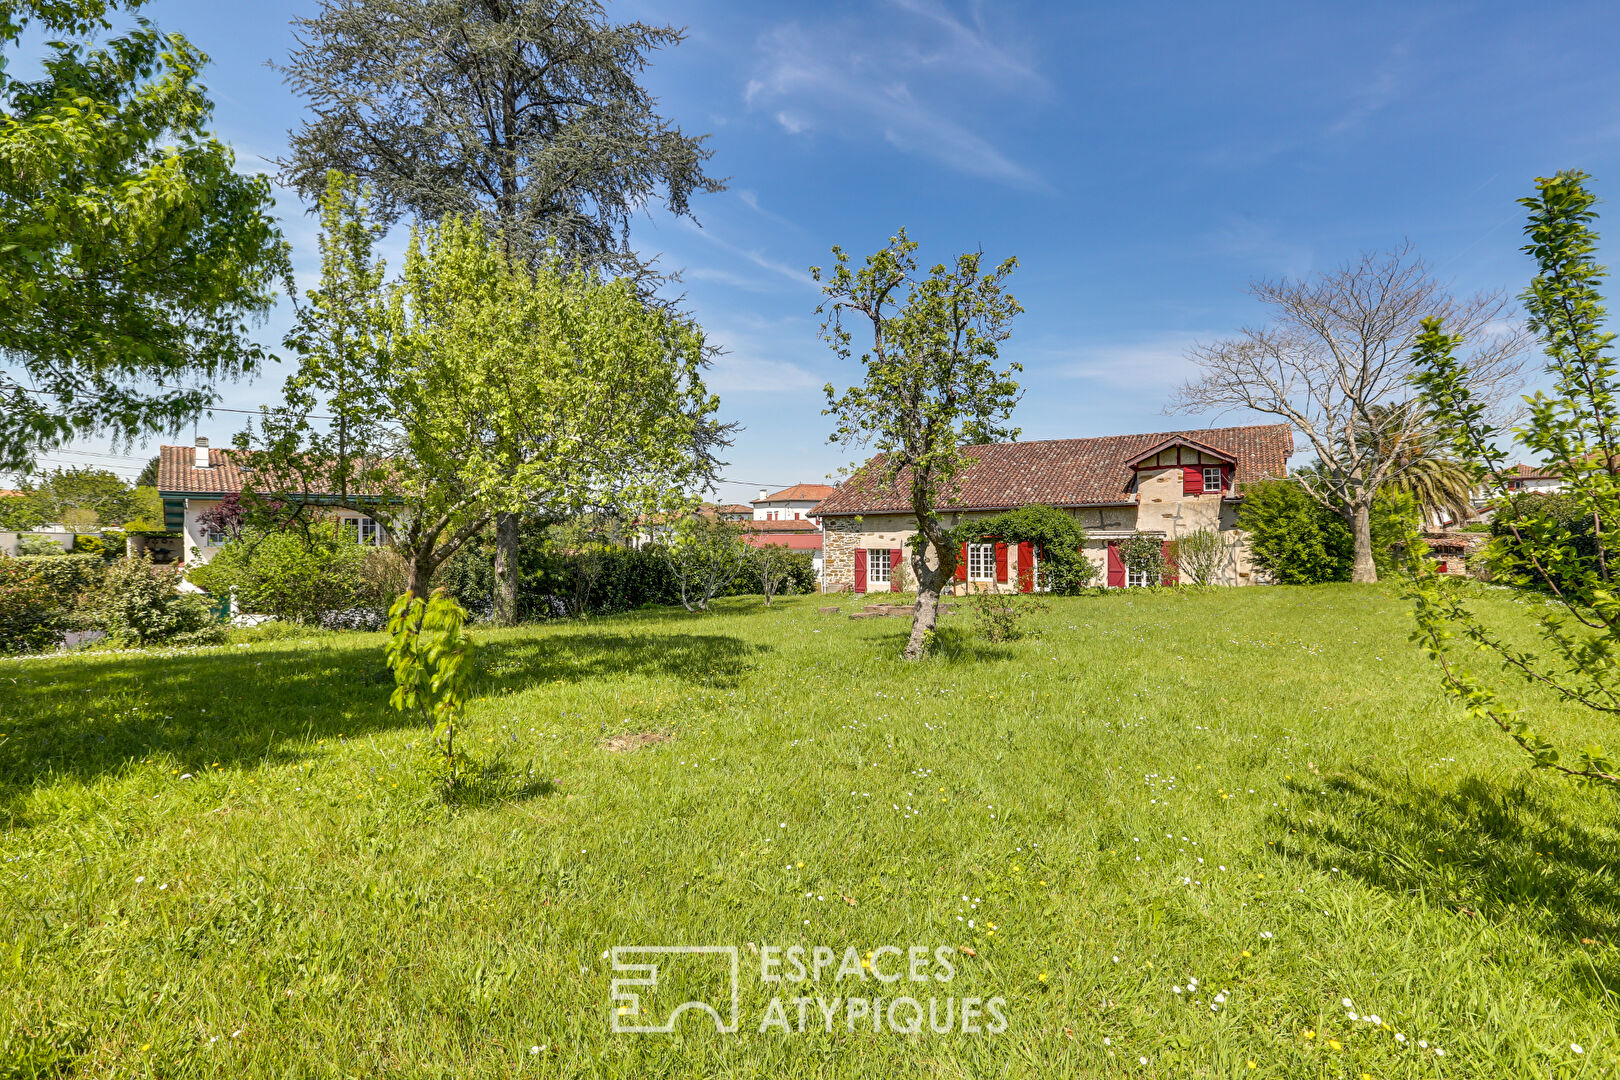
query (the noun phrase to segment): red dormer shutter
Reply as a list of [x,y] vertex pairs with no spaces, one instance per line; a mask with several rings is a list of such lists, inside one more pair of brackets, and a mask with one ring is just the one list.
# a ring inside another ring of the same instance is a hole
[[900,581],[903,549],[890,549],[890,592],[901,592],[901,585]]
[[867,551],[863,548],[857,548],[854,553],[854,592],[864,594],[867,590]]
[[1202,466],[1198,465],[1183,465],[1183,495],[1198,494],[1204,492],[1204,484]]
[[995,544],[996,582],[1005,584],[1009,578],[1008,555],[1008,547],[998,540]]

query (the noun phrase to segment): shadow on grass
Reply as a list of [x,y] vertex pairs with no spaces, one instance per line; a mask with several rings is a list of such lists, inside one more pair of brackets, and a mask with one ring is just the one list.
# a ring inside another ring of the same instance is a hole
[[[26,663],[0,668],[0,813],[34,784],[62,779],[87,782],[161,754],[179,771],[281,764],[306,757],[302,744],[415,726],[416,721],[388,708],[393,679],[382,660],[381,638],[324,638],[296,648],[246,652],[228,650],[150,656],[125,654],[78,658],[66,663]],[[605,623],[599,631],[490,641],[480,646],[473,695],[488,695],[543,683],[582,683],[630,674],[655,675],[715,688],[732,687],[757,654],[769,648],[719,634],[623,634]]]
[[[1396,895],[1422,897],[1463,917],[1512,922],[1559,944],[1612,943],[1620,926],[1620,886],[1613,874],[1616,834],[1572,821],[1521,782],[1509,786],[1469,776],[1454,789],[1442,791],[1413,780],[1359,769],[1311,783],[1290,782],[1295,812],[1282,819],[1294,831],[1278,844],[1280,853],[1323,871],[1349,875]],[[1620,986],[1620,971],[1598,973],[1584,955],[1578,964],[1597,985]]]

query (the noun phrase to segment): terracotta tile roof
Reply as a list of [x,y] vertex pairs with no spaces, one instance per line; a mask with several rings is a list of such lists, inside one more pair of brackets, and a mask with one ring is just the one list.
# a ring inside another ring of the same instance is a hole
[[1516,464],[1509,475],[1510,479],[1559,479],[1562,475],[1554,469],[1545,466],[1521,464]]
[[[1135,504],[1130,463],[1146,450],[1181,437],[1235,459],[1237,488],[1257,480],[1286,474],[1286,461],[1293,451],[1293,433],[1287,424],[1277,424],[1086,438],[982,445],[967,449],[974,460],[959,476],[959,494],[945,509],[1006,509],[1038,503],[1060,506],[1097,506]],[[881,457],[872,460],[814,509],[818,516],[907,511],[910,505],[904,495],[907,474],[903,472],[894,485],[884,488],[862,481]]]
[[744,504],[726,504],[718,507],[718,511],[725,514],[746,514],[751,515],[753,511],[750,505]]
[[[195,464],[196,446],[161,446],[157,487],[160,494],[225,494],[243,491],[251,472],[243,463],[242,457],[236,450],[225,448],[210,448],[208,452],[209,468],[197,468]],[[289,478],[288,488],[295,492],[300,491],[305,479]],[[311,496],[329,495],[332,491],[316,489],[312,487],[303,494]]]
[[213,448],[208,451],[210,467],[201,469],[195,467],[195,446],[161,446],[157,487],[160,493],[176,493],[221,494],[239,492],[243,489],[243,473],[230,449]]
[[762,520],[750,521],[743,523],[745,529],[761,532],[820,532],[819,525],[813,518],[790,520]]
[[837,489],[831,485],[799,483],[755,501],[755,503],[785,501],[819,501],[833,494]]
[[785,546],[793,550],[820,550],[823,545],[823,537],[820,531],[814,532],[783,532],[767,534],[755,532],[744,533],[743,541],[751,546],[760,547],[768,545],[778,545]]

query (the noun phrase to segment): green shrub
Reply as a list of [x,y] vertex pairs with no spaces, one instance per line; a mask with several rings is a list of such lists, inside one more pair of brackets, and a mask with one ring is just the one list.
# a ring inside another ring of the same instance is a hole
[[1247,535],[1252,559],[1279,584],[1311,584],[1349,580],[1354,558],[1352,534],[1342,519],[1313,498],[1297,481],[1283,479],[1262,481],[1246,488],[1237,524]]
[[1045,504],[1034,504],[961,526],[952,534],[959,542],[972,542],[992,538],[1009,545],[1031,543],[1039,553],[1038,560],[1041,589],[1060,595],[1077,595],[1095,578],[1098,569],[1082,552],[1086,533],[1071,514]]
[[9,560],[7,564],[23,567],[29,574],[39,577],[45,584],[57,604],[62,607],[70,607],[86,594],[99,587],[105,576],[108,565],[99,556],[87,554],[68,555],[61,553],[54,556],[25,556]]
[[88,534],[78,534],[74,537],[72,550],[73,554],[87,554],[105,558],[107,549],[106,543],[100,536]]
[[26,564],[36,560],[4,559],[0,561],[0,654],[7,654],[40,651],[55,645],[60,639],[60,619],[62,607],[47,582]]
[[1138,532],[1118,542],[1116,550],[1128,573],[1143,575],[1150,586],[1163,585],[1167,569],[1173,567],[1173,555],[1167,559],[1164,537],[1156,534]]
[[45,536],[34,534],[24,534],[19,538],[18,549],[18,555],[22,557],[60,557],[68,553],[57,541]]
[[105,631],[113,642],[124,647],[153,644],[199,644],[223,641],[224,633],[205,600],[200,595],[177,592],[180,576],[176,570],[141,559],[123,558],[110,565],[100,588],[87,599],[85,609],[92,625]]
[[207,563],[192,569],[187,579],[216,596],[229,596],[233,588],[239,611],[306,624],[318,624],[328,612],[381,606],[363,581],[367,559],[376,549],[360,543],[336,522],[323,522],[304,530],[267,531],[250,529],[241,539],[228,543]]
[[1175,558],[1181,583],[1191,586],[1206,586],[1214,584],[1230,557],[1225,540],[1216,529],[1205,528],[1182,534],[1175,543]]

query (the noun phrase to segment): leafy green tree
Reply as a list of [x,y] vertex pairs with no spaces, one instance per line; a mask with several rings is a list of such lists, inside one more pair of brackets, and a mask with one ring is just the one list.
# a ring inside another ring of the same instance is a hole
[[[533,270],[556,255],[575,268],[599,269],[651,284],[660,276],[628,246],[630,216],[659,197],[672,214],[689,217],[692,194],[723,190],[723,184],[703,173],[711,151],[662,116],[638,80],[651,52],[679,44],[685,34],[673,26],[613,23],[594,0],[366,0],[322,0],[318,14],[293,20],[299,44],[282,70],[310,104],[312,116],[290,135],[291,154],[282,164],[285,180],[311,199],[325,190],[327,169],[338,169],[372,184],[385,223],[409,212],[430,223],[452,215],[487,226],[506,254]],[[496,515],[497,622],[515,620],[521,506]],[[693,429],[714,476],[713,451],[726,444],[728,428],[707,420]]]
[[746,547],[743,556],[744,571],[759,585],[767,607],[771,605],[774,595],[784,587],[791,588],[793,583],[792,571],[795,561],[795,554],[786,544],[765,543]]
[[137,488],[151,488],[155,491],[157,487],[161,465],[161,455],[154,455],[144,465],[135,482]]
[[688,612],[706,611],[712,598],[725,593],[747,565],[748,550],[743,542],[740,526],[715,514],[693,513],[682,518],[671,536],[661,549],[670,569],[679,600]]
[[367,216],[367,197],[357,184],[333,172],[323,206],[323,275],[288,342],[301,356],[300,370],[287,382],[285,407],[264,412],[257,435],[244,436],[243,449],[255,449],[260,495],[300,509],[317,493],[378,520],[410,564],[409,591],[426,596],[434,571],[501,513],[542,506],[566,513],[604,505],[653,508],[672,501],[709,467],[697,445],[718,404],[701,381],[705,347],[700,328],[640,299],[632,285],[548,262],[533,270],[503,255],[479,222],[452,218],[414,232],[399,279],[383,284],[384,268],[371,252],[381,227]]
[[[1616,661],[1620,658],[1620,604],[1614,583],[1612,535],[1620,526],[1620,379],[1600,288],[1607,269],[1596,261],[1595,198],[1582,171],[1566,171],[1536,181],[1536,194],[1519,201],[1529,211],[1524,251],[1536,260],[1538,271],[1521,298],[1544,352],[1552,389],[1527,399],[1530,415],[1510,433],[1562,476],[1566,488],[1557,502],[1497,490],[1493,525],[1508,542],[1510,580],[1536,585],[1547,592],[1553,609],[1538,619],[1542,649],[1519,646],[1510,628],[1489,625],[1469,603],[1465,586],[1411,559],[1408,591],[1415,601],[1417,640],[1441,668],[1443,686],[1475,718],[1491,721],[1528,755],[1534,767],[1552,770],[1584,783],[1620,788],[1620,765],[1595,741],[1566,756],[1528,715],[1510,706],[1458,657],[1457,643],[1494,657],[1510,672],[1594,713],[1599,727],[1611,728],[1620,708]],[[1424,401],[1451,434],[1450,447],[1484,483],[1508,473],[1507,432],[1494,424],[1470,386],[1469,368],[1455,356],[1463,337],[1437,318],[1428,320],[1414,350],[1415,379]]]
[[1355,551],[1350,532],[1343,520],[1311,496],[1299,482],[1291,479],[1265,480],[1247,487],[1236,525],[1246,533],[1252,559],[1280,584],[1311,584],[1349,580]]
[[419,718],[428,732],[430,747],[435,751],[434,768],[446,797],[454,797],[462,781],[463,755],[456,749],[455,736],[465,709],[465,690],[471,670],[472,639],[465,629],[466,611],[441,588],[425,599],[410,592],[401,595],[389,611],[387,660],[397,682],[389,703],[398,713]]
[[1017,438],[1006,422],[1020,395],[1012,374],[1022,370],[1016,362],[998,370],[999,344],[1009,336],[1011,320],[1023,310],[1004,287],[1017,262],[1011,258],[981,276],[982,252],[962,254],[951,267],[940,263],[919,277],[914,243],[902,230],[858,269],[841,248],[833,247],[834,267],[810,269],[824,291],[822,336],[842,360],[855,356],[853,322],[871,342],[859,353],[866,379],[840,395],[829,382],[825,414],[835,417],[833,441],[845,446],[870,444],[880,452],[847,483],[876,492],[898,487],[906,493],[917,528],[910,562],[917,589],[913,628],[904,653],[906,659],[921,659],[932,641],[941,589],[955,571],[959,550],[939,511],[954,498],[958,476],[971,461],[968,446]]
[[98,524],[118,525],[135,516],[136,504],[133,490],[123,479],[111,471],[87,466],[55,469],[40,476],[31,486],[24,497],[31,501],[44,522],[75,523],[88,530]]
[[[287,250],[273,222],[268,179],[238,174],[231,150],[207,132],[212,107],[197,77],[208,59],[178,34],[163,33],[145,21],[99,44],[66,39],[106,29],[115,4],[90,0],[23,0],[0,5],[0,270],[0,468],[27,467],[37,454],[85,433],[105,432],[122,441],[174,429],[217,400],[210,383],[254,370],[265,354],[247,338],[248,323],[271,308],[276,283],[288,274]],[[8,65],[28,25],[48,36],[38,80],[18,79]],[[127,0],[124,10],[138,9],[142,0]]]

